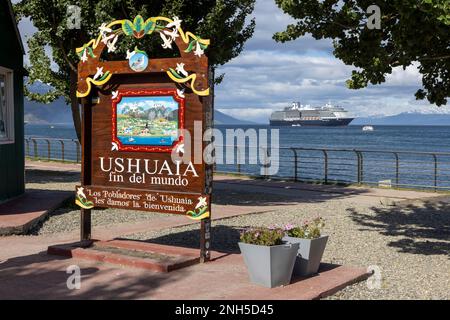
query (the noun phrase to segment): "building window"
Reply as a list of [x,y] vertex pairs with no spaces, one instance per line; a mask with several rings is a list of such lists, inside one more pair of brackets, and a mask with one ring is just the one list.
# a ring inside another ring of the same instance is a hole
[[13,71],[9,69],[0,66],[0,144],[14,143],[14,103],[13,80]]

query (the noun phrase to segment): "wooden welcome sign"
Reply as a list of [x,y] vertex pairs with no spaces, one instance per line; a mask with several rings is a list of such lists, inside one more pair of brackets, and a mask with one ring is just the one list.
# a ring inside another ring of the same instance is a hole
[[[82,163],[82,185],[77,187],[76,202],[81,208],[81,239],[86,240],[91,239],[91,209],[95,207],[114,208],[186,215],[189,219],[201,220],[201,257],[203,261],[209,259],[209,250],[212,180],[212,167],[205,164],[202,155],[200,161],[185,161],[183,156],[187,144],[200,143],[204,150],[203,134],[212,124],[212,98],[209,91],[209,66],[204,51],[209,45],[209,41],[182,30],[179,18],[154,17],[145,20],[139,15],[133,21],[121,20],[102,25],[97,39],[92,40],[76,51],[81,60],[78,66],[78,87],[77,95],[81,100],[83,108]],[[123,61],[105,61],[102,57],[102,51],[116,52],[121,37],[133,37],[137,39],[158,34],[164,49],[179,49],[179,57],[151,59],[142,47],[128,49]],[[194,133],[194,124],[201,124],[201,136],[193,137],[195,141],[188,141],[185,132]]]

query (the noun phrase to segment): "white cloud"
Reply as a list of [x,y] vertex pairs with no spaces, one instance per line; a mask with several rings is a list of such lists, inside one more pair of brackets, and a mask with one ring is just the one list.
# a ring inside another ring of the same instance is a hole
[[296,22],[290,16],[285,14],[278,8],[273,0],[257,0],[253,16],[256,21],[256,29],[252,38],[247,42],[245,46],[247,50],[272,50],[276,46],[282,50],[287,51],[291,51],[299,53],[315,51],[324,52],[331,52],[331,40],[321,40],[317,41],[310,36],[303,37],[297,41],[282,43],[277,43],[271,37],[277,32],[285,30],[286,26]]
[[299,101],[304,104],[322,105],[330,101],[334,104],[342,105],[358,117],[395,115],[404,112],[439,113],[450,113],[450,107],[439,108],[424,101],[415,101],[414,93],[421,87],[421,76],[415,64],[404,70],[400,67],[393,70],[392,74],[387,76],[386,82],[380,85],[372,85],[360,90],[349,90],[344,83],[350,78],[353,67],[344,64],[332,55],[332,43],[327,40],[315,40],[307,36],[286,44],[280,44],[273,41],[272,37],[275,32],[284,30],[286,25],[293,22],[291,18],[283,14],[272,1],[258,1],[255,12],[257,25],[254,37],[249,42],[241,55],[218,70],[226,74],[223,83],[216,88],[216,106],[221,111],[232,116],[242,117],[259,122],[267,122],[271,112],[289,105],[293,101]]
[[230,108],[226,109],[218,109],[219,111],[236,118],[239,119],[251,119],[256,122],[259,123],[265,123],[270,116],[271,113],[278,108],[261,109],[253,108]]
[[[404,112],[443,113],[450,113],[450,106],[437,108],[426,101],[415,101],[414,94],[421,86],[421,77],[416,66],[411,66],[406,69],[396,68],[384,84],[375,86],[371,85],[367,88],[359,90],[346,89],[345,82],[350,76],[353,68],[344,64],[332,55],[333,48],[330,40],[316,40],[308,36],[283,44],[275,42],[272,37],[275,32],[284,30],[287,25],[295,22],[292,18],[282,12],[272,0],[257,0],[256,8],[253,15],[256,19],[256,30],[253,38],[248,41],[241,55],[220,68],[217,73],[225,72],[226,76],[223,83],[216,87],[216,108],[225,113],[237,117],[259,122],[267,122],[271,112],[289,105],[293,101],[299,101],[305,104],[322,105],[329,101],[345,107],[355,115],[359,117],[392,115]],[[19,25],[26,47],[26,38],[34,33],[35,29],[29,20],[25,19]]]

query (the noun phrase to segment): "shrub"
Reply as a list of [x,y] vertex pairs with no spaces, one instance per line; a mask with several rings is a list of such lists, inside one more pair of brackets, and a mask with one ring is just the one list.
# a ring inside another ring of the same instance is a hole
[[257,245],[270,246],[280,245],[283,244],[282,239],[284,235],[284,231],[281,229],[276,229],[256,228],[252,228],[246,230],[242,232],[240,237],[240,241],[244,243]]
[[288,236],[292,237],[308,239],[315,239],[320,237],[322,228],[325,226],[324,219],[319,217],[309,222],[310,221],[305,221],[302,226],[294,226],[290,224],[285,226],[284,230]]

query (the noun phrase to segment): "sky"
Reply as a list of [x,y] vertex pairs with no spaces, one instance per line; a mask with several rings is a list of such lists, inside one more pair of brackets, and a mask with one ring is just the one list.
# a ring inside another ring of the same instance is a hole
[[350,78],[352,67],[344,64],[332,54],[333,47],[330,40],[316,40],[309,36],[285,44],[277,43],[271,38],[276,31],[283,31],[288,24],[296,22],[283,12],[270,0],[258,0],[255,8],[256,30],[253,38],[248,41],[242,54],[218,70],[226,74],[224,81],[216,90],[217,95],[215,104],[218,109],[232,116],[265,123],[273,110],[281,109],[295,101],[316,106],[323,105],[328,102],[345,107],[354,115],[360,117],[377,117],[394,115],[405,112],[436,113],[450,113],[450,107],[438,107],[425,101],[417,101],[413,95],[421,86],[421,77],[415,65],[404,70],[397,67],[384,84],[357,90],[346,89],[345,81]]
[[[352,67],[344,64],[332,54],[333,47],[330,40],[317,40],[307,36],[285,44],[277,43],[271,38],[276,31],[283,31],[286,25],[295,21],[280,10],[272,0],[257,0],[255,10],[252,16],[256,18],[256,29],[253,38],[247,42],[241,55],[218,69],[216,74],[225,73],[224,81],[216,87],[215,108],[234,117],[261,123],[267,123],[271,112],[287,107],[294,101],[315,106],[321,106],[328,102],[345,107],[355,117],[380,117],[394,115],[406,112],[423,113],[450,113],[450,106],[438,107],[431,105],[426,101],[417,101],[413,95],[421,86],[421,77],[415,65],[404,70],[398,67],[387,78],[386,83],[358,90],[346,89],[345,81],[350,78]],[[26,37],[35,31],[29,20],[23,20],[19,25],[25,43]]]

